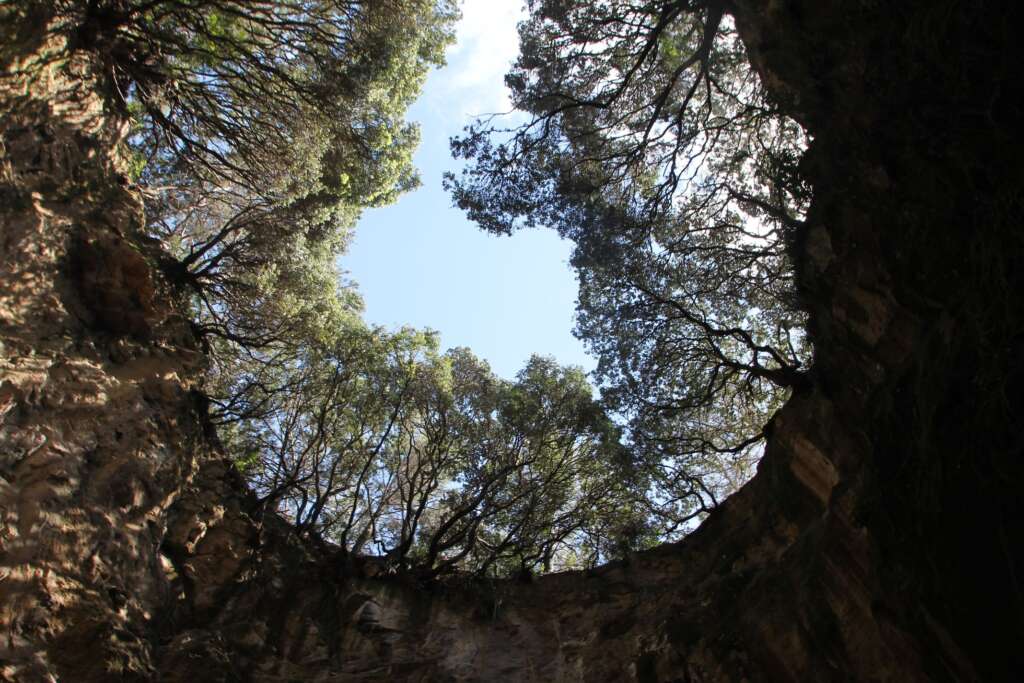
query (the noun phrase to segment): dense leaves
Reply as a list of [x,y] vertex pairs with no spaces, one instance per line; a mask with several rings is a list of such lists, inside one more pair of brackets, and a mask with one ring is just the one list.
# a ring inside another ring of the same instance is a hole
[[629,490],[630,463],[618,440],[618,432],[592,398],[582,372],[562,369],[550,361],[535,356],[513,382],[501,380],[464,348],[439,355],[433,338],[407,330],[394,335],[359,328],[345,337],[334,353],[305,355],[297,362],[280,368],[276,386],[288,385],[289,391],[260,396],[260,409],[223,430],[237,452],[245,453],[244,467],[264,502],[290,517],[300,529],[317,532],[349,552],[383,555],[392,566],[430,576],[455,569],[487,575],[592,565],[642,541],[628,526],[635,515],[636,492]]
[[500,380],[465,349],[440,354],[430,333],[368,329],[358,316],[361,304],[351,287],[339,281],[335,262],[361,209],[390,202],[417,183],[410,160],[418,131],[402,119],[431,65],[441,63],[455,13],[448,0],[286,0],[242,3],[236,0],[111,1],[67,6],[80,46],[100,51],[108,61],[120,102],[134,124],[125,153],[147,201],[148,231],[167,246],[166,271],[187,296],[213,359],[208,380],[211,414],[223,443],[245,472],[265,507],[289,517],[299,531],[332,540],[348,553],[383,555],[393,568],[431,576],[459,570],[492,575],[590,565],[651,542],[639,505],[643,490],[615,427],[592,397],[583,374],[535,357],[514,382]]
[[152,173],[188,171],[191,178],[217,179],[279,201],[303,199],[328,212],[339,200],[351,205],[390,201],[414,179],[408,158],[416,139],[415,127],[402,121],[404,111],[418,93],[428,66],[442,62],[456,10],[448,0],[175,0],[93,0],[82,9],[79,40],[105,50],[121,94],[137,115],[141,129],[135,143]]
[[799,128],[778,116],[747,66],[741,44],[718,3],[677,0],[535,0],[521,30],[522,54],[507,81],[526,122],[508,129],[483,120],[452,147],[472,163],[461,178],[447,180],[459,204],[486,229],[502,233],[532,225],[549,225],[573,240],[581,287],[578,332],[598,355],[603,402],[595,402],[583,374],[535,356],[514,381],[501,380],[464,348],[441,354],[427,332],[370,330],[360,319],[360,297],[339,277],[336,262],[362,209],[389,203],[418,182],[410,160],[419,132],[403,119],[432,65],[441,64],[457,12],[449,0],[94,0],[58,3],[75,45],[103,56],[116,102],[132,123],[124,158],[146,199],[148,232],[166,246],[165,270],[186,298],[212,358],[207,386],[213,422],[267,509],[286,515],[300,532],[328,538],[349,553],[382,555],[392,567],[429,577],[460,570],[488,576],[587,566],[684,532],[751,473],[762,425],[797,375],[804,351],[785,246],[808,198],[794,171],[803,142]]
[[166,267],[173,278],[191,290],[197,320],[204,335],[222,340],[212,346],[220,360],[229,350],[325,342],[359,310],[359,300],[339,285],[335,263],[362,208],[387,204],[418,183],[410,158],[418,140],[418,128],[403,118],[431,66],[442,63],[457,13],[452,0],[245,0],[110,0],[68,4],[65,9],[78,44],[97,51],[109,64],[113,90],[134,123],[127,150],[133,171],[146,196],[149,231],[165,243],[175,260]]
[[744,480],[757,456],[761,429],[806,358],[786,247],[808,198],[795,170],[803,144],[801,129],[778,114],[750,69],[742,45],[721,3],[684,0],[533,0],[529,19],[521,25],[521,55],[506,80],[520,112],[505,128],[500,117],[480,121],[452,143],[454,154],[473,161],[460,177],[446,180],[458,204],[483,227],[499,234],[530,226],[550,226],[577,243],[573,261],[581,283],[577,332],[599,357],[598,377],[609,406],[628,420],[631,444],[648,465],[650,511],[668,535],[681,528]]

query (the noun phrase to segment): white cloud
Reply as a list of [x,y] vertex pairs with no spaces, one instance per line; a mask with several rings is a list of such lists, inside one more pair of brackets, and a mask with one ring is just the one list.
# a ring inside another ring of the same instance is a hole
[[464,0],[462,7],[463,16],[457,29],[457,43],[449,50],[447,67],[432,76],[435,104],[449,115],[462,119],[477,115],[508,110],[510,106],[503,78],[518,53],[518,41],[517,24],[525,15],[523,0]]

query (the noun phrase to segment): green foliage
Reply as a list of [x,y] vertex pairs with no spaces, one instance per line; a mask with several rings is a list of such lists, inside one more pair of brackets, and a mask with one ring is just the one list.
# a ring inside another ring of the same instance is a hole
[[760,429],[804,358],[785,245],[807,199],[794,168],[803,142],[798,128],[777,116],[748,69],[739,40],[716,5],[609,0],[593,3],[536,0],[522,31],[522,55],[507,80],[528,122],[511,131],[480,123],[452,147],[474,163],[460,180],[447,179],[461,207],[492,232],[509,232],[524,225],[550,225],[574,241],[581,286],[578,332],[598,355],[604,402],[595,402],[583,373],[535,356],[513,382],[499,379],[465,348],[441,353],[432,334],[410,330],[389,333],[363,325],[360,299],[335,265],[363,208],[387,204],[419,182],[411,162],[419,130],[403,119],[432,65],[442,64],[457,13],[451,0],[111,0],[65,5],[78,45],[102,55],[132,127],[125,163],[146,196],[148,231],[167,247],[166,271],[187,298],[212,360],[207,386],[222,441],[268,508],[288,516],[300,531],[328,537],[349,552],[385,555],[394,567],[430,576],[461,570],[487,576],[591,566],[678,534],[746,479],[757,451]]
[[128,154],[130,175],[144,188],[149,231],[164,242],[175,260],[166,270],[190,292],[200,332],[219,339],[211,345],[224,377],[240,356],[293,354],[304,344],[332,345],[336,330],[350,324],[362,306],[352,288],[340,281],[335,264],[362,209],[387,204],[419,182],[410,158],[418,140],[418,128],[403,118],[432,66],[442,64],[457,13],[452,0],[171,0],[161,2],[111,1],[68,6],[68,13],[80,12],[77,42],[93,48],[107,61],[133,127]]
[[103,49],[129,109],[140,111],[142,127],[134,144],[145,152],[156,176],[178,173],[245,189],[274,204],[304,199],[328,217],[339,204],[361,206],[388,202],[417,181],[408,159],[417,141],[417,128],[401,120],[432,65],[441,64],[457,12],[450,0],[379,0],[371,3],[348,0],[224,0],[145,2],[141,1],[88,3],[81,18],[80,41]]
[[463,348],[439,354],[434,337],[408,329],[392,335],[354,325],[331,353],[307,353],[257,378],[234,374],[245,386],[247,401],[223,406],[218,418],[230,425],[232,451],[259,455],[248,460],[247,471],[263,501],[292,519],[300,530],[318,532],[353,553],[384,554],[395,567],[428,576],[459,570],[494,576],[527,570],[593,565],[621,550],[609,514],[630,508],[637,496],[624,485],[618,432],[593,400],[583,374],[535,356],[514,383],[497,379],[486,365]]
[[[197,328],[209,342],[212,361],[207,388],[222,441],[268,508],[290,517],[298,530],[331,539],[349,552],[386,555],[395,566],[430,576],[457,570],[489,575],[566,566],[588,566],[622,551],[620,525],[613,521],[642,497],[621,474],[631,465],[619,446],[619,433],[592,398],[583,374],[537,358],[512,383],[501,380],[464,348],[441,354],[432,335],[407,329],[391,334],[363,325],[358,295],[338,277],[336,261],[362,208],[389,203],[418,182],[410,161],[419,131],[402,119],[432,65],[442,63],[455,12],[448,0],[302,1],[173,0],[166,3],[118,3],[107,6],[105,37],[117,45],[112,66],[134,127],[128,145],[147,199],[148,228],[173,258],[166,271],[189,293]],[[83,42],[103,43],[102,32]]]
[[779,115],[750,69],[742,45],[721,4],[656,0],[532,1],[530,18],[520,27],[521,54],[506,81],[526,121],[507,130],[498,118],[480,121],[452,143],[454,154],[472,161],[459,179],[449,174],[446,181],[459,206],[484,228],[499,234],[530,226],[550,226],[576,243],[573,263],[581,280],[577,333],[600,359],[597,374],[607,406],[628,421],[630,445],[647,466],[650,511],[668,535],[682,529],[744,480],[758,454],[760,431],[807,359],[787,247],[809,197],[795,169],[804,143],[800,127]]

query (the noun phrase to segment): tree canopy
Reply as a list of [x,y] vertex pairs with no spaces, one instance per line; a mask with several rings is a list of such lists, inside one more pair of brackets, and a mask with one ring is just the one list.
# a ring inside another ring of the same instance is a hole
[[499,379],[465,348],[442,353],[430,332],[371,329],[360,319],[361,299],[335,264],[362,209],[389,203],[418,183],[411,161],[419,130],[403,118],[431,67],[442,64],[458,13],[452,0],[96,0],[60,4],[77,46],[102,55],[116,100],[132,127],[123,151],[127,168],[146,199],[147,231],[165,246],[164,270],[180,290],[212,357],[207,384],[213,422],[266,508],[288,516],[299,531],[327,538],[349,553],[383,555],[393,567],[431,577],[456,570],[492,575],[588,566],[680,534],[750,476],[765,421],[795,381],[807,352],[787,248],[809,198],[795,168],[804,142],[799,127],[779,115],[748,66],[741,44],[718,2],[532,0],[530,18],[520,26],[521,55],[506,81],[526,121],[504,128],[500,117],[479,121],[451,146],[470,166],[445,182],[470,217],[492,232],[507,233],[525,226],[550,226],[576,243],[573,262],[581,281],[577,332],[598,356],[599,402],[581,372],[535,356],[513,381]]
[[351,332],[332,353],[304,355],[300,361],[277,369],[292,390],[265,396],[258,414],[221,414],[233,451],[245,454],[242,463],[263,502],[289,516],[300,530],[315,531],[350,553],[385,556],[395,569],[413,570],[426,577],[456,569],[487,575],[590,566],[621,553],[623,542],[642,542],[627,526],[637,523],[636,492],[629,489],[630,462],[619,441],[617,429],[594,400],[582,372],[562,368],[546,358],[534,357],[513,381],[500,380],[465,348],[439,354],[432,336],[408,330],[389,336],[365,329]]
[[203,333],[223,340],[213,348],[220,358],[232,347],[257,348],[316,340],[325,343],[359,311],[358,297],[339,285],[335,261],[362,209],[387,204],[419,182],[410,159],[418,140],[418,126],[403,119],[431,67],[442,63],[457,13],[453,0],[267,0],[112,0],[69,4],[68,13],[79,43],[101,53],[114,77],[112,87],[133,124],[127,151],[137,179],[145,194],[149,231],[165,243],[174,259],[166,268],[174,279],[191,288],[197,321]]
[[801,128],[781,115],[765,94],[722,3],[685,0],[531,0],[529,18],[520,26],[521,54],[506,79],[516,109],[527,117],[490,117],[477,122],[451,144],[454,154],[471,162],[461,176],[449,175],[446,182],[458,205],[487,230],[504,234],[523,227],[548,226],[576,243],[573,260],[580,282],[577,332],[599,359],[597,374],[608,406],[628,421],[630,444],[647,463],[652,511],[669,535],[745,479],[757,455],[762,429],[808,356],[793,285],[793,267],[786,250],[809,198],[796,169],[804,143]]

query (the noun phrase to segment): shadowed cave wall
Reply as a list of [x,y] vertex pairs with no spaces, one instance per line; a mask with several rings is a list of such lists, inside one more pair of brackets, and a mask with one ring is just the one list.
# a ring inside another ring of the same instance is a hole
[[1013,46],[1023,27],[1016,2],[737,0],[728,4],[761,78],[813,138],[800,170],[814,189],[813,205],[792,247],[816,353],[805,383],[774,418],[759,474],[687,539],[593,571],[552,575],[528,582],[444,582],[429,586],[375,573],[373,562],[344,562],[329,549],[298,541],[280,519],[261,514],[206,425],[200,384],[205,360],[176,291],[160,276],[160,247],[141,236],[145,215],[115,151],[127,128],[110,104],[109,85],[87,53],[68,50],[44,5],[2,30],[0,213],[0,675],[10,681],[467,681],[1012,680],[1023,664],[1021,400],[1014,388],[1024,383],[1021,202],[1021,75]]

